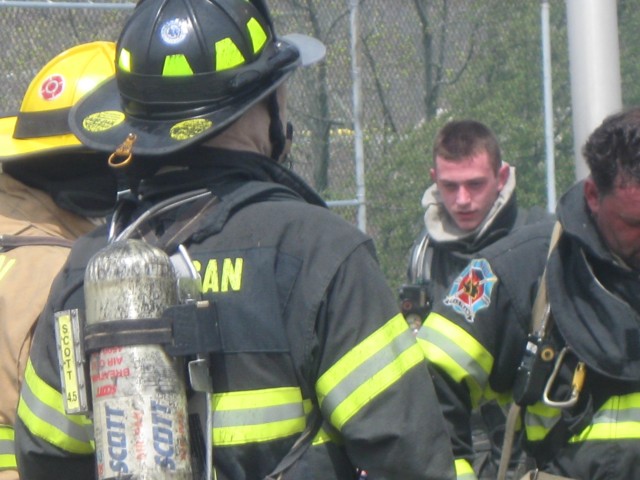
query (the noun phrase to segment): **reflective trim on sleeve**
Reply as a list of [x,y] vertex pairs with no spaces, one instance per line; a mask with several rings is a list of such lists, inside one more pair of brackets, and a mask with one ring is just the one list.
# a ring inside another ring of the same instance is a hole
[[15,453],[14,438],[14,429],[8,425],[0,425],[0,471],[5,470],[13,470],[17,468]]
[[469,389],[473,407],[478,406],[484,390],[487,386],[489,377],[494,361],[493,357],[477,340],[461,327],[441,315],[431,312],[417,334],[418,341],[426,357],[430,363],[437,366],[445,372],[454,380],[459,383],[465,382]]
[[528,440],[534,442],[543,440],[554,426],[561,419],[561,410],[547,406],[540,402],[535,404],[526,408],[524,418],[526,437]]
[[316,446],[332,442],[332,438],[329,435],[325,430],[321,428],[318,432],[314,438],[312,442],[312,445]]
[[82,454],[88,454],[94,451],[92,422],[84,415],[66,415],[63,406],[62,394],[50,386],[37,375],[32,364],[29,359],[25,372],[25,377],[18,409],[18,415],[26,427],[32,434],[61,449],[71,453]]
[[622,396],[613,396],[606,401],[595,414],[590,425],[583,430],[580,434],[572,437],[568,442],[575,443],[590,441],[605,440],[640,439],[640,393],[634,393]]
[[456,480],[476,480],[476,476],[470,463],[465,459],[455,459],[455,464]]
[[403,376],[409,370],[425,360],[402,314],[398,314],[367,338],[348,352],[321,376],[316,383],[316,390],[322,411],[336,429],[340,430],[359,411]]
[[214,394],[212,399],[213,417],[213,440],[215,446],[227,446],[270,441],[301,433],[306,425],[306,417],[305,412],[311,408],[308,400],[303,402],[301,391],[299,387],[283,387],[270,389],[232,392],[218,394]]

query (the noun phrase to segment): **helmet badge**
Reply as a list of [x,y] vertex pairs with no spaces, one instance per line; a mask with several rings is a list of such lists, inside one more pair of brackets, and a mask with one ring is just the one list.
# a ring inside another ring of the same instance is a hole
[[176,18],[166,22],[161,28],[160,35],[164,43],[171,45],[175,45],[181,43],[186,37],[189,30],[187,20]]
[[40,93],[43,99],[49,101],[53,100],[63,93],[65,85],[65,81],[63,76],[59,74],[53,74],[44,80],[40,88]]

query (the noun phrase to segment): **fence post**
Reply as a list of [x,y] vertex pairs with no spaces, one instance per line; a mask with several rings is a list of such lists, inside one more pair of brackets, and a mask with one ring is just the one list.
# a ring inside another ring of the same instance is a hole
[[360,46],[359,19],[359,0],[349,0],[350,16],[351,50],[352,78],[353,86],[353,119],[355,162],[356,186],[356,195],[358,206],[358,212],[357,219],[359,229],[365,232],[367,228],[364,154],[362,124],[362,82],[359,58]]

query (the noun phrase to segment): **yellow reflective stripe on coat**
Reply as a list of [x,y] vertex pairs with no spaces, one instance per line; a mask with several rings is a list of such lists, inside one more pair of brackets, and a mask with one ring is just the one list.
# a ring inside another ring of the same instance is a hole
[[15,453],[14,436],[14,429],[8,425],[0,425],[0,471],[4,470],[15,469],[17,468]]
[[456,480],[476,480],[476,476],[470,463],[465,459],[456,459],[455,462]]
[[270,441],[301,433],[306,425],[306,412],[310,410],[310,401],[304,401],[299,387],[283,387],[270,389],[231,392],[218,394],[214,394],[212,399],[213,417],[213,441],[216,446],[227,446]]
[[535,404],[526,408],[524,418],[526,436],[529,441],[540,441],[544,439],[555,425],[561,419],[561,413],[560,409],[547,406],[541,402]]
[[317,434],[315,436],[312,442],[312,446],[316,446],[328,443],[332,443],[336,445],[343,445],[344,441],[342,437],[331,426],[324,421]]
[[627,394],[629,395],[612,397],[603,404],[595,414],[590,425],[583,430],[580,434],[573,437],[568,442],[575,443],[588,441],[607,440],[640,439],[640,393]]
[[18,415],[26,427],[32,434],[65,451],[80,454],[88,454],[94,452],[93,431],[90,420],[86,416],[80,415],[66,415],[63,406],[62,394],[50,386],[37,375],[29,359],[25,372],[25,376],[18,409]]
[[418,341],[428,361],[443,370],[453,379],[459,383],[465,382],[469,389],[473,407],[478,406],[483,395],[494,361],[493,357],[477,340],[461,327],[441,315],[431,312],[417,334]]
[[322,411],[336,429],[341,430],[345,423],[376,397],[397,381],[409,370],[425,360],[402,314],[398,314],[342,357],[317,380],[316,390]]

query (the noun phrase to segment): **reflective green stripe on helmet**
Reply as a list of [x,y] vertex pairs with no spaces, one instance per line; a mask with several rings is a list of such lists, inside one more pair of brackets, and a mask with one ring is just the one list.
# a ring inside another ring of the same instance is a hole
[[212,407],[214,412],[213,439],[215,445],[226,446],[269,441],[301,433],[306,425],[306,414],[310,409],[310,401],[303,401],[301,392],[298,387],[283,387],[270,389],[231,392],[212,395]]
[[242,53],[231,38],[225,38],[215,43],[216,59],[216,63],[215,67],[216,71],[222,71],[231,69],[245,63],[245,59]]
[[253,52],[257,54],[261,50],[268,40],[268,36],[264,28],[256,18],[251,18],[247,23],[247,27],[250,34],[251,39],[253,47]]
[[163,76],[184,76],[193,75],[193,71],[186,57],[180,54],[166,56],[163,71]]
[[429,362],[439,367],[458,383],[466,382],[470,392],[473,406],[477,406],[487,385],[489,374],[493,366],[494,358],[475,338],[462,328],[444,317],[436,313],[430,313],[418,333],[418,341]]
[[322,375],[315,385],[321,408],[327,417],[336,428],[341,429],[347,421],[378,395],[384,391],[424,358],[402,315],[398,314],[379,329],[351,350]]
[[37,375],[30,360],[25,371],[25,377],[17,414],[32,434],[45,440],[58,448],[72,453],[86,454],[94,452],[93,433],[91,422],[85,415],[66,415],[63,408],[62,394],[50,386]]
[[590,441],[607,440],[640,439],[640,393],[627,394],[629,395],[611,397],[603,404],[595,414],[590,425],[579,434],[571,438],[568,442],[573,443]]
[[118,60],[118,68],[126,72],[130,72],[131,70],[131,55],[129,51],[123,48],[120,52],[120,54]]
[[8,425],[0,425],[0,471],[4,470],[15,469],[17,468],[15,453],[14,438],[14,429]]

